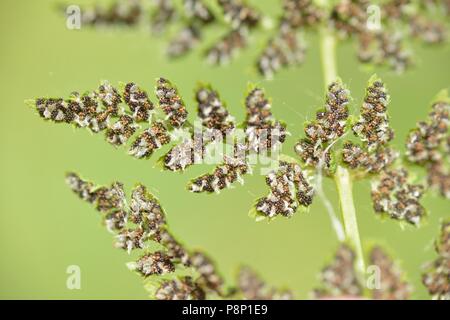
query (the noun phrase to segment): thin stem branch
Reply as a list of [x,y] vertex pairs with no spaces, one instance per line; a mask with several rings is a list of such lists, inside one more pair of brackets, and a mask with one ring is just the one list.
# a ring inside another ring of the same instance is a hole
[[[340,206],[344,227],[346,239],[356,252],[356,265],[357,271],[360,277],[364,278],[365,272],[365,266],[364,259],[357,221],[352,190],[352,181],[349,171],[345,168],[338,165],[334,178],[338,192]],[[320,41],[321,59],[325,89],[326,91],[330,83],[337,79],[336,46],[336,40],[331,30],[326,26],[322,26],[320,30]]]
[[329,84],[336,80],[337,76],[336,51],[336,42],[335,38],[330,29],[323,25],[320,30],[320,42],[321,60],[324,80],[325,90],[327,90]]
[[[315,187],[317,194],[322,201],[327,211],[333,227],[335,231],[339,241],[344,241],[346,237],[344,229],[341,222],[336,214],[331,202],[328,198],[323,190],[323,186],[322,182],[323,178],[323,169],[325,162],[325,156],[323,156],[319,161],[317,168],[317,177]],[[334,142],[328,146],[323,153],[325,155],[329,152],[334,143]]]
[[365,274],[365,266],[360,238],[358,228],[355,206],[354,205],[352,189],[352,179],[348,170],[341,166],[337,166],[337,167],[334,179],[338,190],[342,215],[344,223],[345,232],[347,240],[356,252],[356,261],[358,273],[362,276]]

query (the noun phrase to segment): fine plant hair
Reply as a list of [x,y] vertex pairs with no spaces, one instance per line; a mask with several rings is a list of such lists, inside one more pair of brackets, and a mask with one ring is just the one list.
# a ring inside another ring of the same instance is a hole
[[[423,194],[432,193],[450,199],[450,98],[444,89],[432,100],[430,114],[405,136],[405,152],[394,147],[395,132],[390,123],[389,111],[396,103],[382,79],[375,75],[368,80],[362,101],[352,101],[350,90],[338,76],[336,60],[336,44],[339,39],[354,39],[359,43],[358,56],[361,61],[377,65],[389,65],[393,70],[402,71],[412,63],[410,52],[404,50],[404,40],[415,37],[432,44],[445,41],[446,26],[436,18],[449,15],[449,1],[424,1],[394,0],[380,2],[381,28],[368,27],[369,13],[374,10],[369,1],[361,0],[322,1],[302,0],[285,0],[280,18],[267,45],[255,64],[262,75],[271,76],[282,67],[300,64],[304,57],[305,45],[299,34],[306,30],[317,31],[320,43],[320,53],[325,89],[323,104],[317,111],[314,119],[302,124],[304,131],[297,139],[291,156],[283,153],[282,147],[290,135],[286,124],[272,115],[272,102],[261,87],[252,85],[243,90],[245,98],[245,118],[238,121],[230,114],[218,88],[200,82],[194,92],[195,111],[190,100],[181,97],[176,86],[165,78],[157,78],[153,96],[144,88],[133,82],[114,84],[104,81],[96,89],[82,93],[75,91],[67,97],[41,97],[27,102],[46,121],[87,129],[96,134],[103,134],[107,142],[117,149],[125,147],[131,156],[143,160],[158,157],[157,163],[162,170],[181,172],[201,163],[216,164],[215,169],[188,182],[187,189],[194,193],[221,193],[238,182],[244,183],[244,176],[260,170],[268,190],[250,205],[249,216],[257,221],[291,217],[298,212],[306,213],[314,201],[322,202],[327,210],[339,242],[335,255],[319,274],[321,284],[311,291],[311,297],[318,299],[409,299],[413,291],[392,252],[378,243],[370,244],[360,237],[352,188],[353,182],[362,180],[369,182],[374,215],[404,228],[418,228],[425,223],[429,212],[422,202]],[[96,185],[71,172],[65,177],[69,187],[82,199],[94,205],[108,230],[114,234],[115,246],[128,252],[140,251],[140,258],[128,264],[129,268],[141,276],[153,299],[292,299],[296,294],[290,290],[278,289],[266,284],[258,274],[249,267],[241,267],[234,284],[226,284],[212,259],[203,252],[191,249],[175,237],[168,226],[166,214],[158,200],[141,184],[136,185],[128,202],[121,182],[114,182],[108,187]],[[249,38],[265,25],[266,18],[262,12],[240,0],[218,0],[220,14],[205,1],[185,0],[180,7],[167,0],[156,0],[156,9],[149,9],[139,0],[117,2],[107,9],[99,7],[81,11],[84,25],[125,25],[131,27],[149,23],[154,33],[162,33],[172,24],[183,24],[182,31],[169,46],[169,56],[175,57],[185,54],[200,43],[203,29],[213,24],[225,25],[228,33],[205,53],[212,63],[221,64],[230,60],[237,50],[250,45]],[[433,299],[450,299],[449,254],[449,221],[442,223],[441,235],[436,242],[437,258],[424,266],[422,280]],[[341,214],[336,213],[322,185],[324,178],[334,182]],[[367,264],[376,272],[369,280]],[[198,115],[192,123],[188,118],[193,111]]]
[[[213,172],[202,175],[189,183],[188,189],[194,192],[216,192],[229,187],[237,181],[243,182],[242,176],[250,172],[250,166],[260,156],[270,160],[277,155],[287,136],[286,125],[273,117],[270,102],[261,88],[249,86],[245,97],[246,119],[238,124],[227,110],[217,91],[207,84],[199,84],[195,92],[195,99],[197,103],[197,121],[193,124],[187,121],[188,112],[185,103],[178,93],[178,89],[166,79],[160,78],[156,80],[155,94],[158,101],[156,105],[151,101],[149,95],[135,83],[122,84],[119,90],[104,80],[95,91],[82,93],[74,92],[66,99],[60,98],[40,98],[29,102],[42,118],[52,122],[69,124],[79,128],[86,128],[96,134],[103,133],[106,141],[116,147],[128,145],[128,154],[139,159],[148,159],[159,149],[170,143],[172,147],[157,161],[164,170],[175,171],[183,171],[193,165],[207,161],[218,164]],[[215,149],[219,151],[217,156],[207,159]],[[212,147],[225,145],[218,149]]]
[[141,255],[137,260],[127,264],[128,268],[144,278],[144,285],[152,298],[163,300],[193,300],[226,298],[233,299],[292,299],[292,293],[287,290],[279,290],[269,286],[249,267],[241,267],[234,286],[226,287],[223,279],[212,260],[204,252],[189,249],[174,237],[168,225],[166,214],[158,201],[143,185],[139,184],[132,190],[131,198],[128,202],[121,182],[114,182],[109,187],[96,185],[91,182],[84,180],[74,173],[67,173],[66,181],[71,190],[83,200],[94,205],[95,209],[100,212],[104,225],[114,236],[114,246],[130,253],[135,250]]
[[[168,225],[166,214],[158,201],[143,185],[139,184],[132,190],[131,199],[127,201],[122,182],[114,182],[109,187],[96,185],[81,178],[75,173],[67,173],[66,181],[71,190],[83,200],[92,204],[101,215],[103,223],[114,236],[114,246],[128,252],[137,251],[141,255],[138,259],[127,264],[128,268],[143,278],[144,285],[151,298],[162,300],[180,300],[217,299],[221,298],[258,300],[279,299],[291,299],[295,296],[291,290],[273,288],[266,283],[249,266],[242,266],[237,275],[235,285],[227,288],[213,261],[204,252],[189,249],[174,237]],[[312,291],[312,296],[319,299],[336,298],[354,298],[392,299],[399,300],[408,298],[412,290],[398,266],[380,246],[370,248],[369,257],[371,264],[379,269],[381,282],[366,292],[357,275],[355,267],[355,253],[348,245],[342,244],[338,249],[336,255],[331,264],[325,267],[319,275],[323,286]],[[424,274],[424,284],[430,287],[437,276],[446,276],[432,274],[430,279]],[[442,237],[442,246],[448,244],[448,229],[446,238]],[[449,259],[444,255],[441,259]],[[438,288],[442,291],[447,289]]]
[[[381,247],[375,246],[365,257],[361,244],[355,218],[348,215],[349,195],[352,180],[366,179],[371,181],[374,212],[378,215],[396,220],[403,224],[419,226],[427,213],[420,200],[424,192],[438,189],[443,196],[448,196],[449,175],[440,175],[439,185],[430,176],[436,174],[428,169],[428,176],[422,179],[409,172],[419,165],[435,167],[438,163],[441,170],[447,170],[450,103],[445,91],[436,96],[429,121],[419,123],[408,135],[406,142],[407,150],[403,156],[390,145],[395,133],[389,123],[388,108],[390,104],[390,96],[384,83],[376,75],[369,79],[359,115],[350,115],[350,92],[339,78],[328,86],[323,107],[316,112],[316,119],[303,124],[305,134],[294,147],[297,158],[275,152],[268,154],[277,165],[267,173],[265,180],[269,188],[269,194],[256,201],[249,215],[257,220],[271,220],[278,216],[291,217],[299,208],[305,211],[314,200],[316,181],[321,176],[334,179],[340,197],[342,218],[346,235],[343,244],[339,247],[336,260],[322,273],[323,287],[313,291],[313,298],[343,297],[383,299],[404,299],[409,297],[411,290],[398,268]],[[209,135],[214,127],[225,137],[237,127],[215,91],[208,85],[200,85],[195,92],[198,116],[205,132],[198,134],[187,121],[188,107],[175,88],[167,79],[159,78],[155,90],[158,104],[151,102],[149,95],[134,83],[124,84],[121,91],[104,82],[97,90],[83,94],[73,93],[68,99],[56,98],[39,98],[29,102],[44,120],[88,128],[93,132],[104,132],[106,141],[117,147],[132,139],[129,153],[140,158],[146,158],[163,145],[171,142],[171,135],[187,123],[187,137],[180,143],[172,147],[161,159],[162,167],[174,171],[184,170],[195,163],[195,154],[201,158],[208,157],[208,150],[203,143],[203,134]],[[235,297],[237,288],[216,288],[201,276],[202,267],[192,263],[192,253],[178,242],[168,230],[165,215],[157,200],[140,185],[133,191],[130,206],[125,199],[122,184],[114,183],[109,187],[98,187],[74,174],[68,174],[67,180],[71,189],[102,212],[107,229],[116,233],[116,246],[128,251],[147,248],[146,241],[157,242],[164,249],[146,253],[130,267],[145,277],[175,272],[177,264],[200,273],[199,277],[177,278],[162,286],[170,286],[170,292],[181,290],[180,296],[191,298],[220,297],[225,298]],[[232,156],[226,155],[214,171],[191,181],[188,188],[193,192],[217,192],[228,187],[244,174],[252,171],[253,164],[248,161],[252,153],[279,149],[287,136],[286,126],[273,119],[271,106],[262,89],[253,87],[248,91],[245,103],[247,112],[246,119],[240,126],[244,128],[244,139],[238,142],[232,134]],[[364,289],[365,260],[380,269],[382,286],[368,291]],[[291,298],[292,294],[274,292],[265,298]],[[152,297],[166,299],[179,297],[166,297],[152,285]],[[202,262],[212,265],[203,269],[216,270],[210,259],[202,255]],[[211,282],[223,284],[220,276],[213,273]],[[264,129],[279,131],[276,135],[259,134]],[[207,140],[206,145],[224,142],[215,134],[216,141]],[[261,297],[253,292],[244,297]],[[239,278],[257,277],[246,271],[248,275]],[[432,280],[423,281],[428,288]],[[436,277],[443,273],[437,268]],[[203,253],[194,253],[198,258]],[[337,274],[329,279],[332,272]],[[243,294],[242,284],[238,284]]]
[[263,48],[251,49],[259,54],[255,59],[255,68],[262,76],[271,77],[282,68],[300,65],[304,62],[307,48],[306,34],[313,33],[329,32],[342,41],[355,40],[357,48],[357,58],[363,64],[379,66],[383,65],[398,72],[402,72],[414,62],[413,56],[409,45],[412,41],[433,45],[445,42],[447,38],[447,25],[450,12],[449,1],[395,0],[382,1],[350,0],[329,1],[323,0],[279,0],[281,12],[275,21],[259,9],[243,0],[219,0],[215,1],[195,0],[155,0],[151,6],[145,0],[116,0],[107,7],[98,5],[82,8],[81,25],[94,26],[105,26],[118,25],[131,27],[146,26],[156,35],[173,34],[165,52],[169,58],[178,58],[187,54],[201,44],[207,30],[213,26],[220,27],[223,35],[208,47],[202,46],[206,61],[218,65],[230,62],[239,51],[254,45],[262,30],[268,35]]

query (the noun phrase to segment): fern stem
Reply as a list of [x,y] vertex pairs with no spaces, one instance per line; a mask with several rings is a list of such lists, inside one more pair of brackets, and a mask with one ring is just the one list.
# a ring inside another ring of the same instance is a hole
[[338,165],[337,167],[334,179],[337,187],[339,197],[342,216],[347,241],[354,249],[356,253],[356,265],[359,275],[363,277],[365,273],[365,265],[357,221],[356,212],[353,199],[352,186],[352,180],[348,169]]
[[[350,174],[346,168],[338,165],[334,178],[338,193],[342,218],[344,226],[345,236],[346,239],[356,252],[356,266],[359,276],[363,279],[365,272],[365,266],[361,242],[358,227],[355,207],[352,190],[352,182]],[[331,30],[327,26],[323,26],[320,30],[320,41],[321,59],[325,89],[327,91],[328,85],[337,79],[336,46],[336,39]]]
[[337,79],[337,75],[336,53],[336,42],[335,38],[330,29],[323,25],[320,30],[320,41],[321,61],[322,65],[325,90],[327,90],[329,84]]

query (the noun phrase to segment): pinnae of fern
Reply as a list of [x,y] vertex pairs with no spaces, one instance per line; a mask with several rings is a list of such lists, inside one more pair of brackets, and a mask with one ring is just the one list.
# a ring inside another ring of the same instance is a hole
[[[121,183],[115,182],[109,187],[97,186],[82,179],[76,173],[70,173],[65,177],[69,187],[82,199],[95,205],[96,209],[101,212],[108,230],[115,234],[115,246],[130,252],[134,250],[144,250],[144,254],[135,262],[129,264],[130,268],[145,278],[154,275],[162,275],[173,274],[180,265],[192,269],[198,274],[194,287],[202,292],[199,296],[204,296],[204,292],[214,291],[218,296],[223,294],[223,281],[209,257],[199,251],[189,251],[181,243],[177,241],[168,229],[164,211],[155,197],[148,192],[144,186],[138,185],[132,192],[130,204],[126,203],[126,197]],[[163,297],[165,285],[180,285],[188,279],[173,279],[174,282],[164,283],[160,286],[160,297]],[[148,252],[148,245],[151,241],[158,243],[164,248],[154,252]],[[181,293],[188,288],[181,286]]]
[[266,176],[266,183],[270,189],[269,195],[258,200],[256,204],[256,210],[264,216],[272,218],[278,215],[289,217],[295,213],[299,205],[307,208],[312,202],[314,190],[309,181],[309,177],[301,169],[299,165],[282,161],[279,164],[279,169],[270,173]]
[[317,112],[315,121],[309,122],[305,127],[306,138],[300,140],[295,146],[295,150],[305,164],[314,168],[318,165],[321,159],[325,159],[324,165],[325,170],[329,168],[331,164],[331,156],[329,152],[324,152],[328,144],[333,142],[344,134],[349,113],[347,106],[349,102],[349,91],[343,87],[342,83],[338,81],[329,85],[326,99],[325,108]]
[[[157,199],[142,185],[137,186],[132,190],[131,201],[127,203],[122,183],[114,182],[111,187],[97,186],[90,182],[84,180],[74,173],[69,173],[66,177],[67,184],[81,199],[94,205],[98,211],[102,213],[103,219],[109,231],[115,234],[116,241],[115,246],[130,252],[136,250],[144,252],[135,262],[128,263],[129,268],[145,279],[146,287],[154,298],[162,300],[185,299],[204,299],[208,296],[212,297],[229,298],[243,297],[249,299],[292,299],[292,293],[286,290],[279,291],[269,287],[254,272],[247,268],[241,270],[238,280],[238,288],[229,290],[224,289],[224,282],[211,258],[201,251],[191,251],[177,241],[168,228],[166,216]],[[160,245],[161,249],[154,251],[149,251],[149,242],[154,242]]]
[[268,285],[262,280],[256,272],[249,267],[245,266],[240,268],[238,276],[238,284],[239,288],[242,293],[243,297],[248,300],[293,300],[293,293],[288,290],[279,290]]
[[441,226],[440,238],[436,240],[436,244],[435,246],[438,257],[433,261],[424,266],[424,272],[422,276],[422,281],[425,286],[434,299],[445,300],[450,300],[450,225],[450,221],[444,221]]
[[388,170],[382,172],[377,182],[373,182],[371,195],[375,212],[381,214],[387,214],[392,218],[398,220],[403,220],[414,225],[418,225],[426,213],[425,208],[421,205],[419,201],[424,192],[424,187],[420,184],[410,184],[408,181],[408,171],[405,169],[398,169],[396,170]]
[[406,145],[407,150],[406,155],[407,160],[417,165],[424,167],[427,171],[428,187],[439,190],[442,196],[450,200],[450,173],[448,160],[450,155],[450,103],[446,92],[444,91],[433,105],[427,121],[419,122],[416,128],[411,131],[407,138]]
[[[449,13],[448,2],[395,0],[387,1],[377,4],[380,20],[377,27],[370,26],[371,10],[375,5],[367,0],[353,1],[341,0],[331,4],[329,8],[323,8],[311,0],[283,0],[281,13],[277,18],[278,22],[274,33],[270,35],[255,64],[261,75],[270,78],[282,68],[298,65],[303,61],[306,44],[296,38],[305,31],[326,28],[336,36],[345,39],[355,38],[358,44],[357,55],[361,63],[369,63],[373,65],[384,65],[398,72],[402,72],[413,64],[413,57],[407,46],[410,41],[418,40],[427,44],[437,44],[445,42],[448,37],[444,19]],[[90,8],[83,8],[81,20],[84,26],[110,26],[115,25],[137,27],[144,24],[150,27],[154,34],[160,35],[173,24],[179,25],[178,32],[170,41],[166,52],[169,58],[177,58],[188,53],[202,41],[203,29],[213,24],[220,25],[220,20],[203,0],[182,0],[183,6],[175,6],[172,0],[155,0],[153,8],[149,10],[142,0],[115,1],[108,7],[97,5]],[[224,64],[229,62],[239,50],[247,46],[249,32],[266,26],[260,21],[267,21],[272,18],[241,0],[218,0],[226,27],[224,34],[215,44],[206,50],[207,61],[214,64]]]
[[379,246],[375,246],[371,248],[368,255],[371,266],[376,267],[378,272],[377,276],[379,281],[375,281],[375,287],[369,287],[365,290],[366,284],[357,275],[355,267],[356,262],[355,253],[351,247],[344,243],[338,247],[332,262],[323,269],[320,274],[320,279],[322,283],[322,287],[314,290],[312,294],[316,299],[373,299],[378,300],[382,299],[393,300],[402,300],[409,299],[412,291],[411,285],[404,279],[404,275],[400,268],[384,250]]

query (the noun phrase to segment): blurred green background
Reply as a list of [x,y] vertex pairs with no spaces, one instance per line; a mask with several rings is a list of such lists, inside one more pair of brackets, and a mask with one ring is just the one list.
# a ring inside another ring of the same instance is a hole
[[[148,161],[138,161],[127,155],[124,149],[117,150],[103,141],[102,135],[94,136],[87,131],[43,122],[23,101],[40,96],[66,96],[74,90],[93,90],[103,78],[116,85],[120,81],[135,81],[151,92],[156,77],[165,76],[177,84],[194,118],[193,88],[199,80],[210,82],[219,89],[232,114],[240,121],[244,117],[243,97],[248,81],[261,85],[273,99],[273,111],[277,117],[286,121],[292,136],[283,149],[291,155],[294,142],[301,133],[303,120],[312,118],[316,107],[322,104],[323,85],[317,40],[314,35],[308,35],[309,45],[306,63],[300,67],[280,72],[273,81],[262,80],[252,69],[252,64],[266,38],[261,31],[252,38],[252,49],[246,50],[229,66],[218,68],[204,64],[199,50],[183,59],[170,63],[164,56],[166,38],[153,38],[147,30],[113,29],[99,31],[88,28],[73,31],[66,28],[64,17],[55,12],[56,1],[2,0],[0,4],[0,95],[1,99],[0,132],[1,151],[0,168],[0,298],[58,298],[71,299],[108,298],[143,299],[147,297],[139,277],[127,270],[124,264],[130,260],[126,253],[113,248],[111,235],[101,225],[95,210],[75,197],[64,184],[64,172],[74,170],[97,183],[106,184],[114,180],[123,181],[129,189],[137,182],[143,182],[158,196],[167,213],[173,230],[179,238],[192,247],[205,249],[216,261],[227,280],[233,281],[237,265],[244,263],[254,267],[271,285],[291,287],[298,298],[306,298],[313,287],[318,284],[317,273],[332,254],[338,244],[323,206],[317,199],[308,214],[297,214],[291,219],[280,218],[270,223],[256,223],[246,215],[255,198],[267,193],[263,176],[257,174],[247,177],[245,185],[212,196],[191,194],[185,190],[186,181],[211,168],[199,166],[190,169],[183,175],[160,171],[154,167],[156,157]],[[430,213],[427,223],[418,229],[408,227],[403,230],[393,221],[380,221],[371,210],[368,181],[354,185],[360,232],[365,241],[378,240],[390,247],[402,264],[415,287],[414,298],[429,298],[420,281],[420,265],[434,257],[432,242],[436,236],[440,219],[450,216],[450,203],[429,193],[423,200]],[[408,130],[427,115],[430,101],[437,92],[450,84],[449,46],[434,48],[413,45],[416,55],[416,68],[400,76],[386,70],[376,70],[388,85],[392,98],[390,113],[396,133],[395,144],[401,149]],[[356,62],[353,44],[341,44],[338,51],[339,73],[350,88],[357,104],[362,99],[366,82],[371,72],[364,71]],[[81,290],[67,290],[66,284],[68,265],[79,265],[81,269]],[[275,16],[279,12],[278,0],[268,1],[251,1],[265,12]],[[208,43],[214,40],[223,29],[214,28],[208,31]],[[327,183],[325,190],[337,205],[333,186]],[[91,1],[76,1],[81,4]]]

